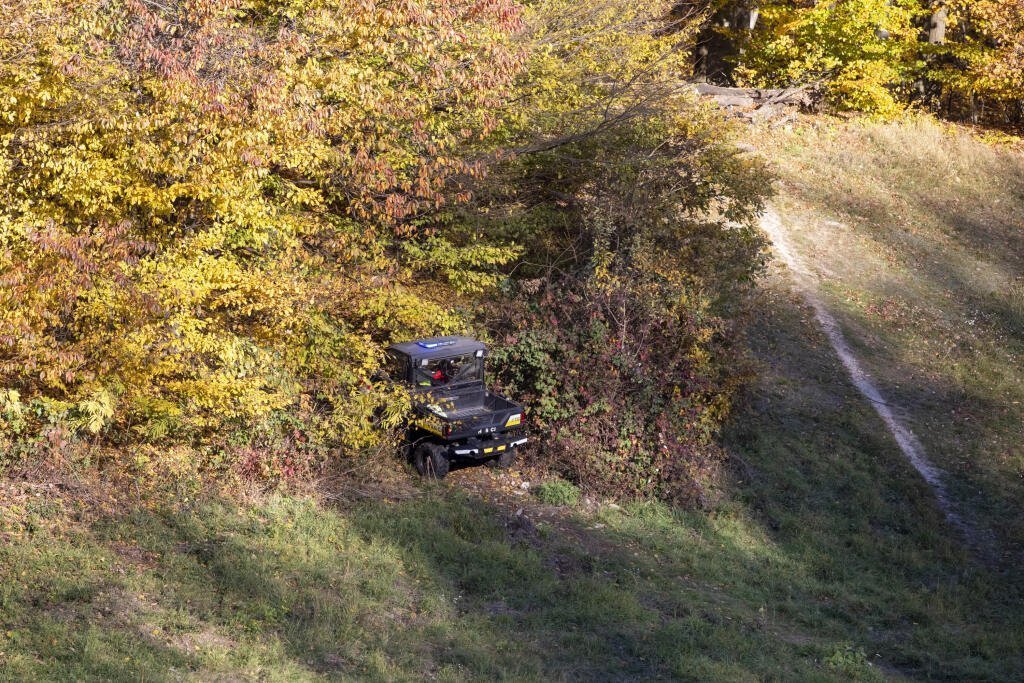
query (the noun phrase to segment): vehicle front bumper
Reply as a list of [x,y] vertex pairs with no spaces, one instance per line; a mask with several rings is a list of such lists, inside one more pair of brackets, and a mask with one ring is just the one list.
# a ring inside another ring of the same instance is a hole
[[463,458],[489,458],[519,447],[527,443],[528,439],[524,434],[515,436],[501,437],[484,441],[472,439],[463,444],[455,444],[451,446],[450,453],[455,456]]

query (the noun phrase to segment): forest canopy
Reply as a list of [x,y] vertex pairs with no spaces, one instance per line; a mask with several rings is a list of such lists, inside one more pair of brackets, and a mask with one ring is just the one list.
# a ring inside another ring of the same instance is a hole
[[950,116],[1018,126],[1024,121],[1024,4],[1018,0],[838,0],[834,2],[810,2],[803,0],[728,1],[716,3],[717,14],[707,30],[728,37],[729,76],[739,84],[761,86],[790,86],[798,84],[820,84],[829,106],[892,117],[912,104]]

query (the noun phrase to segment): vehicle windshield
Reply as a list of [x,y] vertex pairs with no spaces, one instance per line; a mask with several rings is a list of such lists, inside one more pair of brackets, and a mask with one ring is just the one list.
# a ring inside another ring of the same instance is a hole
[[465,382],[482,380],[483,359],[477,357],[473,354],[465,354],[457,356],[422,360],[417,364],[414,381],[418,387],[435,387]]

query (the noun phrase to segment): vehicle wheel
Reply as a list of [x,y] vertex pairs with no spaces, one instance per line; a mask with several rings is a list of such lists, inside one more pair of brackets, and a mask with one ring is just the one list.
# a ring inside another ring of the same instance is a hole
[[450,465],[449,459],[443,447],[438,444],[425,442],[417,446],[413,455],[414,465],[419,474],[429,479],[442,479],[448,474]]
[[515,463],[515,450],[511,449],[502,453],[498,456],[489,460],[485,464],[489,467],[494,467],[502,469],[508,469]]
[[400,444],[398,453],[403,460],[411,464],[415,464],[415,452],[417,448],[423,441],[423,436],[416,429],[409,428],[406,432]]

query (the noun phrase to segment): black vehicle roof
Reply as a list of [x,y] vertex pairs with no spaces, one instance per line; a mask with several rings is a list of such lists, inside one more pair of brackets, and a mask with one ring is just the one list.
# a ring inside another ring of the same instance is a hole
[[440,357],[460,355],[486,349],[485,344],[469,337],[459,336],[441,336],[428,338],[393,344],[388,348],[407,355],[417,357]]

